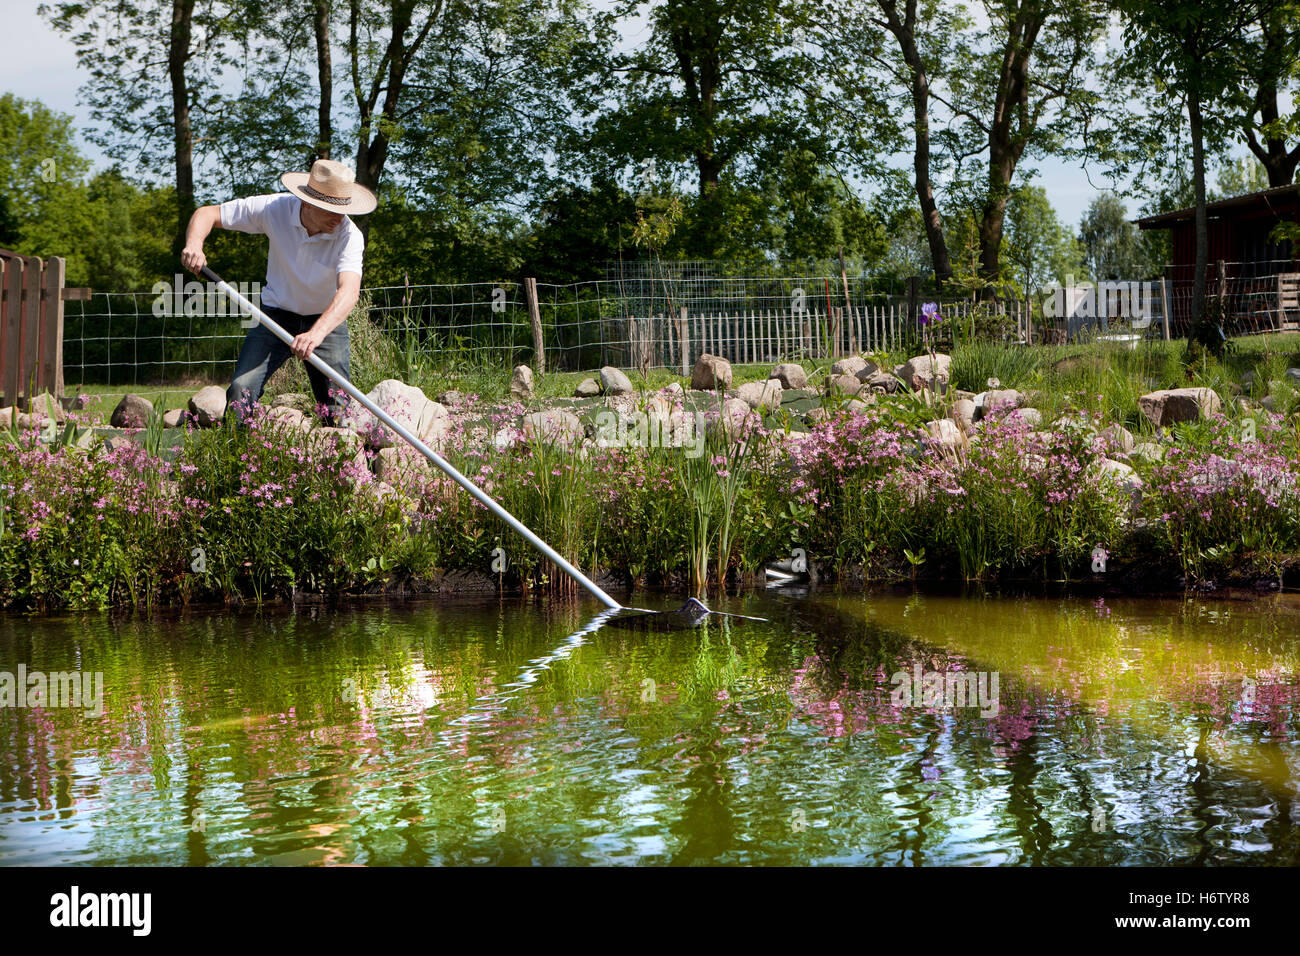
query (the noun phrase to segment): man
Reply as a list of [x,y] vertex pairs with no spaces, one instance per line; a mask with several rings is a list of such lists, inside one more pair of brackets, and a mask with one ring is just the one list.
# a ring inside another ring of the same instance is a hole
[[[292,346],[287,346],[260,324],[251,328],[242,345],[227,397],[227,413],[241,419],[262,394],[269,377],[292,355],[304,361],[314,353],[350,381],[349,343],[346,320],[359,297],[365,239],[347,215],[364,215],[378,206],[374,193],[355,182],[352,169],[332,160],[317,160],[309,173],[284,173],[280,180],[290,192],[228,201],[198,208],[190,220],[181,259],[184,267],[196,273],[207,263],[202,244],[213,227],[269,236],[267,275],[261,294],[261,308],[294,337]],[[331,424],[342,414],[344,395],[332,396],[330,380],[309,363],[306,369],[317,403],[326,406]]]

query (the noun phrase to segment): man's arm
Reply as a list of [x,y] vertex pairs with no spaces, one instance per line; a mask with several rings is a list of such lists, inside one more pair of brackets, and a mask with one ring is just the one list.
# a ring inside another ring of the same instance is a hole
[[359,300],[361,277],[359,273],[350,271],[338,272],[336,292],[330,304],[308,331],[296,336],[291,347],[292,353],[297,357],[305,360],[324,339],[329,334],[345,321]]
[[213,228],[221,226],[220,206],[216,205],[206,205],[195,210],[187,227],[185,246],[181,253],[181,260],[184,267],[197,275],[206,264],[206,257],[203,251],[203,243]]

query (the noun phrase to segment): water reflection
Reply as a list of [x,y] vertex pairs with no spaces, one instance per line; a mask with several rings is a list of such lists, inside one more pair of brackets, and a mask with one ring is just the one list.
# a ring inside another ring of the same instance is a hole
[[[770,618],[767,623],[711,617],[695,630],[666,633],[597,627],[588,606],[411,604],[256,614],[194,614],[151,620],[80,616],[52,619],[0,618],[0,670],[103,671],[106,695],[102,717],[57,708],[0,708],[0,863],[310,864],[854,863],[903,865],[974,864],[1296,863],[1300,858],[1296,829],[1297,610],[1279,601],[1248,605],[969,597],[771,598],[758,594],[717,608]],[[899,700],[898,673],[960,678],[997,674],[997,714]]]

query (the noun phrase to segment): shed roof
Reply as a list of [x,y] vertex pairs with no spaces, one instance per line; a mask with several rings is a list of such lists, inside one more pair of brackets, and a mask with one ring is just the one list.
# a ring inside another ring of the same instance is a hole
[[[1235,210],[1244,210],[1250,207],[1257,207],[1262,210],[1269,208],[1278,200],[1289,198],[1300,190],[1300,182],[1290,185],[1271,188],[1256,192],[1209,202],[1206,206],[1207,218],[1221,218]],[[1179,221],[1193,219],[1195,214],[1195,206],[1133,220],[1141,229],[1166,228]]]

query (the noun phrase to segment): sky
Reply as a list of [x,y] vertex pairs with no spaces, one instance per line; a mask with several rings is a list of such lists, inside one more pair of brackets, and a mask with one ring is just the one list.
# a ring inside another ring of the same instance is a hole
[[[78,89],[84,77],[77,66],[74,46],[67,38],[50,30],[38,13],[36,0],[6,0],[6,35],[17,40],[7,42],[0,58],[0,92],[10,92],[25,99],[38,99],[53,109],[73,115],[78,126],[89,125],[88,111],[78,103]],[[1053,158],[1038,162],[1038,174],[1029,182],[1044,187],[1062,222],[1076,230],[1088,205],[1099,193],[1105,182],[1097,170],[1093,171],[1091,183],[1080,165]],[[83,140],[80,146],[99,169],[107,164],[99,150]],[[910,154],[902,158],[902,166],[910,163]],[[630,31],[632,36],[645,29],[641,26]],[[1130,203],[1130,212],[1136,214],[1134,204]]]

